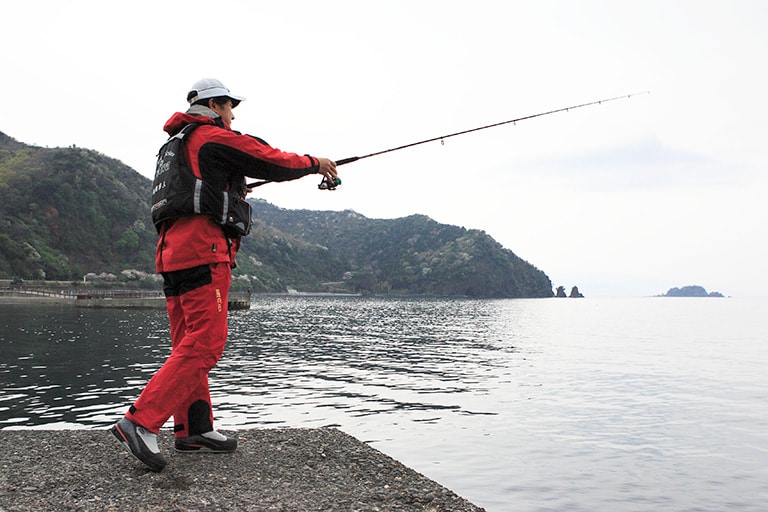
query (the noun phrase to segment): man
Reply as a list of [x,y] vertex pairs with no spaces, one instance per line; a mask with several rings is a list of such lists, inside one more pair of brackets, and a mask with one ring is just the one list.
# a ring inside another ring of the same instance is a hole
[[[159,156],[153,192],[153,216],[159,235],[156,253],[156,270],[163,276],[172,347],[171,354],[121,420],[112,427],[111,432],[137,458],[155,471],[161,471],[167,463],[157,446],[157,434],[162,425],[173,415],[176,451],[185,452],[233,452],[238,442],[214,430],[208,375],[223,353],[227,335],[227,304],[231,275],[240,241],[250,228],[250,207],[244,200],[246,192],[245,176],[273,181],[286,181],[317,173],[332,182],[337,178],[336,163],[328,159],[284,152],[271,147],[262,140],[232,130],[233,110],[244,98],[234,95],[217,79],[203,79],[194,84],[187,97],[190,107],[185,113],[176,112],[166,123],[164,129],[171,137]],[[173,140],[183,138],[183,159],[167,146]]]

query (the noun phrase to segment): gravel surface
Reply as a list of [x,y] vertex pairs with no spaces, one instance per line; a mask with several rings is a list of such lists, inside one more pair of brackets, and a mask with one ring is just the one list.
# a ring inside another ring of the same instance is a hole
[[483,510],[440,485],[354,438],[336,429],[254,429],[227,433],[239,437],[238,450],[232,454],[182,454],[172,450],[172,433],[161,431],[159,445],[169,464],[161,473],[153,473],[128,453],[107,430],[0,430],[0,512],[23,511],[270,511],[293,512],[316,511],[353,511],[368,512],[389,511],[478,512]]

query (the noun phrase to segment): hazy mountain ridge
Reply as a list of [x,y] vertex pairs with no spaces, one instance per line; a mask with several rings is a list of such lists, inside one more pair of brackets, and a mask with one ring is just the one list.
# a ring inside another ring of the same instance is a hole
[[[370,219],[352,211],[334,212],[281,209],[261,200],[251,200],[254,210],[254,227],[251,236],[244,238],[233,287],[274,293],[292,288],[302,291],[333,291],[479,297],[552,297],[550,278],[481,231],[441,224],[421,214],[398,219]],[[78,148],[42,148],[23,144],[0,132],[0,276],[32,279],[79,280],[88,272],[118,274],[128,268],[151,274],[154,270],[155,231],[148,213],[152,182],[121,162],[94,151]]]

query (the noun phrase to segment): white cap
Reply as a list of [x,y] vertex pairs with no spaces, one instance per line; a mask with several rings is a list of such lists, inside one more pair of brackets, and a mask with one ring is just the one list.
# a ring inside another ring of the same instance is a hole
[[228,88],[219,80],[211,78],[205,78],[196,82],[191,88],[187,96],[187,100],[191,105],[200,100],[218,97],[229,97],[233,102],[233,107],[237,106],[238,103],[246,98],[231,94]]

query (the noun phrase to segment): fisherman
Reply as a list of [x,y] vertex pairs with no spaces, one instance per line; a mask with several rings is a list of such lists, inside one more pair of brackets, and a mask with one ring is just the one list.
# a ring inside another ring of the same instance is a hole
[[[153,190],[153,216],[159,236],[156,251],[156,269],[163,277],[168,317],[170,322],[171,354],[126,413],[111,429],[116,438],[137,458],[154,471],[160,471],[168,464],[158,448],[157,433],[170,417],[174,418],[175,449],[180,452],[233,452],[238,441],[215,430],[207,375],[222,355],[227,337],[227,310],[231,273],[242,236],[247,235],[250,227],[250,207],[244,200],[248,191],[245,177],[274,181],[292,180],[311,174],[321,174],[331,184],[337,179],[336,164],[330,159],[285,152],[272,147],[262,140],[232,130],[233,110],[245,98],[232,94],[219,80],[207,78],[194,83],[187,97],[190,108],[184,113],[174,113],[163,128],[173,138],[184,130],[183,155],[161,150]],[[223,215],[213,214],[223,208]]]

